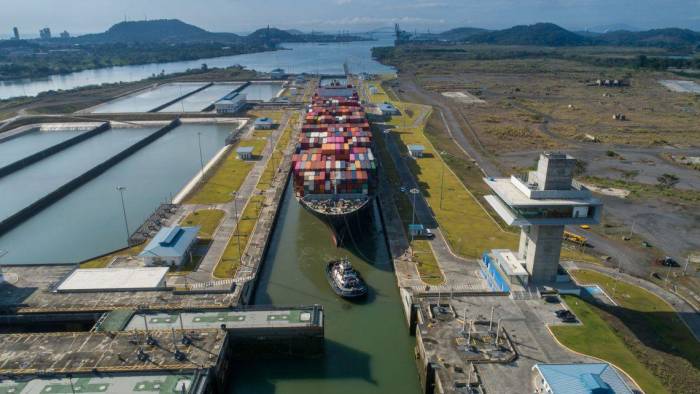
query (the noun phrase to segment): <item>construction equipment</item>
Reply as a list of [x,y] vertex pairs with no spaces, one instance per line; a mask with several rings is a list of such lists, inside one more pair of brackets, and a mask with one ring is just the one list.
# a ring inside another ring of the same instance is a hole
[[587,244],[587,238],[573,233],[568,231],[564,231],[563,239],[567,241],[575,244],[581,246],[586,246]]

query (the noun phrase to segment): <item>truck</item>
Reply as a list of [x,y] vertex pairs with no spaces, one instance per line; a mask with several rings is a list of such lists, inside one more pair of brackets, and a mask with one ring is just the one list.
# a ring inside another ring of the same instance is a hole
[[432,231],[421,224],[409,224],[408,229],[411,236],[415,238],[434,239],[435,235]]

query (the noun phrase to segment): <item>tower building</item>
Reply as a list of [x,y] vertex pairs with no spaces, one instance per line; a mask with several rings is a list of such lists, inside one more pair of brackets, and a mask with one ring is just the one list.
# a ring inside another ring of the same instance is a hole
[[536,171],[530,171],[526,180],[514,175],[509,178],[484,178],[487,184],[494,193],[484,198],[507,224],[521,227],[519,250],[514,255],[515,265],[523,266],[529,275],[530,282],[541,284],[555,281],[558,270],[563,233],[565,225],[599,224],[603,204],[592,196],[591,192],[572,178],[577,159],[563,153],[544,153],[540,155]]

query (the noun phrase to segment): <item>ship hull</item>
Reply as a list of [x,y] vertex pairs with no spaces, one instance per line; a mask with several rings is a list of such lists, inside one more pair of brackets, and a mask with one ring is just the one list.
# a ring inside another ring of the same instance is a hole
[[367,200],[367,202],[357,209],[343,214],[330,214],[317,211],[305,203],[303,199],[298,198],[299,203],[308,211],[321,220],[332,232],[332,239],[336,247],[351,246],[358,246],[359,242],[369,232],[365,230],[372,224],[372,208],[374,201],[374,197]]

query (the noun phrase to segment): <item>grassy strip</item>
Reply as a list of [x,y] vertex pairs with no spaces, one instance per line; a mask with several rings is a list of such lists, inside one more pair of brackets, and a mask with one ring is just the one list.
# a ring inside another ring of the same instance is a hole
[[201,226],[198,237],[202,239],[212,239],[214,233],[225,213],[221,210],[215,209],[209,209],[205,210],[201,210],[193,212],[183,219],[180,224],[184,226]]
[[552,332],[561,343],[575,351],[596,357],[615,364],[631,375],[646,393],[668,393],[661,383],[635,356],[601,317],[599,309],[575,296],[563,296],[569,308],[573,311],[584,325],[578,326],[556,326],[550,327]]
[[[253,162],[239,160],[233,148],[222,161],[217,166],[213,174],[200,185],[194,194],[191,195],[185,202],[189,204],[212,204],[229,202],[232,198],[231,193],[236,190],[238,190],[253,166]],[[267,140],[257,139],[242,140],[238,146],[254,146],[254,155],[260,154]]]
[[619,307],[605,307],[605,312],[602,316],[614,329],[640,361],[668,387],[677,392],[691,392],[693,387],[700,387],[700,345],[672,307],[662,299],[642,288],[615,279],[609,276],[591,270],[575,270],[570,273],[581,283],[600,285],[615,301]]
[[103,256],[83,263],[80,266],[80,268],[105,268],[111,262],[114,257],[121,256],[134,256],[138,254],[143,250],[147,243],[144,243]]
[[219,278],[233,278],[240,265],[239,263],[241,256],[239,250],[243,254],[261,211],[265,197],[260,195],[253,195],[250,199],[241,216],[235,231],[230,240],[219,263],[217,265],[214,271],[214,277]]

